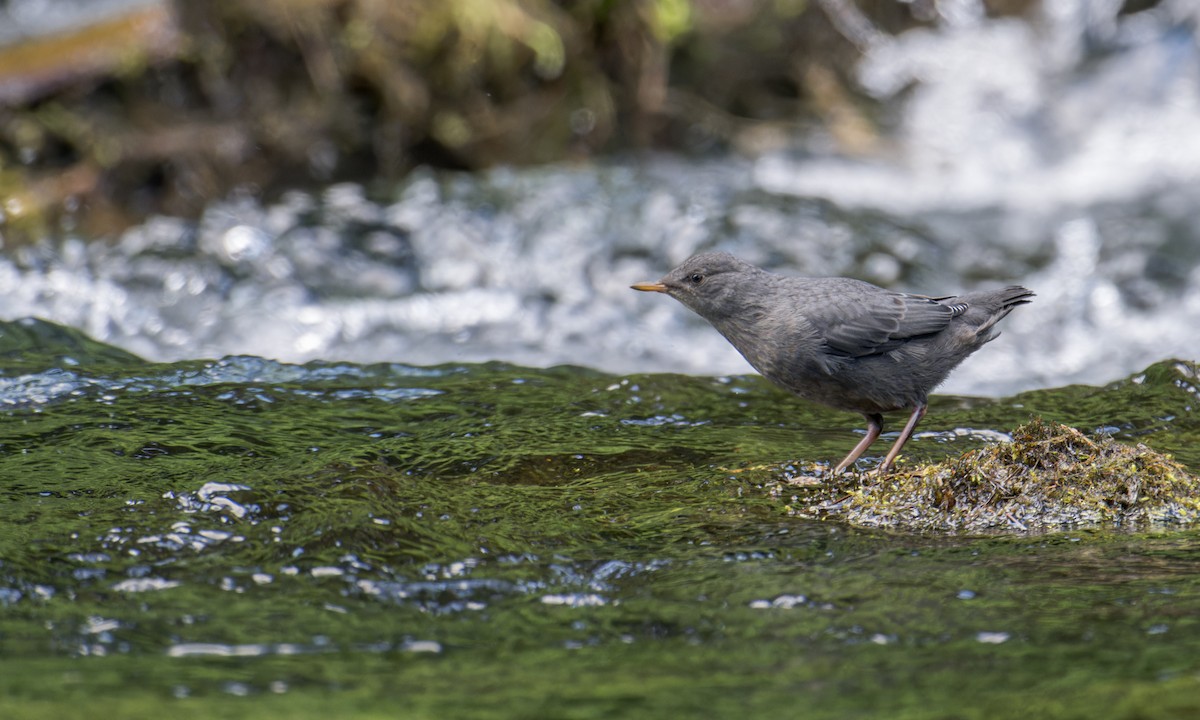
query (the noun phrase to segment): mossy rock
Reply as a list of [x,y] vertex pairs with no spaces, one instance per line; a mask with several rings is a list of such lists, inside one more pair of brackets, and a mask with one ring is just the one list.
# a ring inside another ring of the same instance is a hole
[[[979,532],[1022,532],[1058,530],[1087,525],[1140,528],[1156,525],[1189,524],[1200,520],[1200,480],[1175,461],[1140,444],[1131,447],[1107,437],[1090,438],[1072,427],[1037,419],[1014,430],[1011,443],[992,445],[943,462],[896,471],[886,475],[865,474],[833,479],[789,481],[804,487],[792,497],[787,510],[794,515],[842,520],[852,525],[922,531]],[[776,491],[786,495],[789,489],[785,484]]]

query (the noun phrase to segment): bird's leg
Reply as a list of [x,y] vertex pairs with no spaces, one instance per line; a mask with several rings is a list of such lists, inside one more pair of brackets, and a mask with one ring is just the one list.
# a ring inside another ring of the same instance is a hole
[[911,437],[917,425],[926,412],[927,406],[923,402],[914,409],[903,430],[883,462],[878,468],[879,472],[885,472],[889,470],[905,444]]
[[882,414],[876,413],[872,414],[863,414],[868,423],[866,435],[835,468],[834,475],[840,474],[848,467],[856,461],[879,436],[882,431]]

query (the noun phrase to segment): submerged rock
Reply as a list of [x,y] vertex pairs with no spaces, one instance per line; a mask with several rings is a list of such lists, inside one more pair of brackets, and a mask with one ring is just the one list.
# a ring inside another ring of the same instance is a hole
[[[811,478],[790,481],[804,485],[803,490],[791,496],[788,512],[800,516],[840,519],[855,525],[909,530],[967,532],[992,531],[1047,531],[1082,525],[1103,524],[1124,527],[1142,527],[1154,524],[1185,524],[1200,521],[1200,479],[1169,457],[1140,444],[1131,447],[1107,437],[1090,438],[1072,427],[1037,419],[1014,430],[1012,442],[988,446],[942,462],[897,471],[885,476],[857,475],[810,484]],[[795,487],[785,483],[775,490],[782,495]]]

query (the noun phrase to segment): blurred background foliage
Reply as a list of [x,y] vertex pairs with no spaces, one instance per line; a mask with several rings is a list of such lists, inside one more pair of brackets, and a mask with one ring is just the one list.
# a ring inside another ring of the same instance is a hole
[[[113,231],[156,211],[191,217],[236,186],[269,196],[283,189],[340,180],[391,181],[419,165],[464,169],[582,159],[605,153],[655,148],[699,154],[734,151],[752,154],[785,148],[806,130],[823,129],[839,152],[871,153],[888,119],[855,88],[852,68],[868,35],[892,34],[937,21],[933,0],[219,0],[202,3],[158,0],[74,30],[0,46],[0,228],[40,227],[64,208],[96,234]],[[985,7],[991,16],[1025,14],[1034,0],[990,0]]]

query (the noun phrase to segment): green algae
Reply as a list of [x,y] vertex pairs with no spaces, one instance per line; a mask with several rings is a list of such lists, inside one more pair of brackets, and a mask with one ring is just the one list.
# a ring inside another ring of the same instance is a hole
[[[1064,532],[981,536],[858,528],[833,516],[817,521],[781,513],[779,464],[807,467],[845,452],[856,418],[801,404],[755,377],[612,376],[577,368],[528,369],[499,364],[426,367],[316,363],[298,368],[250,357],[168,364],[142,363],[54,326],[33,322],[0,330],[0,717],[241,717],[284,716],[539,717],[789,716],[802,706],[807,717],[1014,717],[1034,707],[1040,717],[1185,717],[1194,710],[1200,647],[1200,531],[1162,524],[1151,532],[1076,526]],[[1172,360],[1108,388],[1062,388],[1001,400],[936,397],[923,434],[910,445],[903,472],[967,454],[1015,449],[987,439],[1037,413],[1050,418],[1079,413],[1081,428],[1105,427],[1125,447],[1171,452],[1189,474],[1197,471],[1194,381]],[[1099,454],[1108,442],[1089,432],[1080,440],[1046,422],[1046,432]],[[986,485],[951,485],[959,508]]]
[[859,525],[921,531],[932,530],[970,532],[1002,530],[1012,532],[1056,530],[1089,524],[1104,524],[1121,527],[1142,527],[1153,524],[1191,524],[1200,519],[1200,480],[1176,461],[1141,444],[1126,445],[1105,436],[1093,440],[1074,428],[1037,419],[1014,430],[1011,441],[969,451],[958,457],[881,476],[856,476],[847,481],[835,479],[818,484],[803,483],[814,490],[787,507],[789,512],[812,517],[831,517]]

